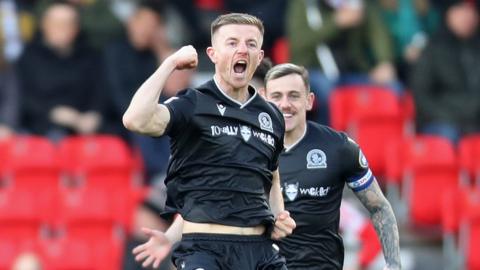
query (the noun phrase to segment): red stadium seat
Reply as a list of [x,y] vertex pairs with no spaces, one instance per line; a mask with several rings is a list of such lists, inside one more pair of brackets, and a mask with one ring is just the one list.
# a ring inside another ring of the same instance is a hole
[[60,217],[66,220],[90,218],[107,220],[114,219],[127,225],[130,220],[133,197],[142,186],[141,179],[138,170],[138,161],[135,160],[131,150],[123,140],[115,136],[101,135],[94,136],[78,136],[65,138],[60,144],[60,153],[62,168],[66,176],[62,184]]
[[455,192],[449,192],[445,198],[443,204],[443,218],[444,244],[449,252],[446,254],[449,265],[452,269],[459,269],[480,270],[480,257],[477,255],[480,254],[480,190],[470,187],[463,187]]
[[0,270],[10,270],[15,258],[21,254],[27,252],[38,252],[38,247],[37,245],[40,234],[40,227],[38,223],[9,222],[2,221],[4,222],[0,222]]
[[449,192],[459,189],[459,171],[456,152],[452,143],[443,137],[423,135],[419,135],[398,144],[397,151],[391,152],[388,166],[390,174],[401,177],[402,195],[408,214],[407,219],[410,224],[425,227],[440,227],[442,219],[442,212],[441,207],[444,196]]
[[459,161],[461,170],[465,180],[466,184],[471,184],[476,181],[476,185],[480,187],[480,159],[477,157],[480,157],[480,134],[473,134],[461,138],[459,144],[458,151],[459,149]]
[[121,255],[122,255],[125,235],[122,230],[108,222],[103,223],[101,222],[92,221],[83,223],[72,223],[65,227],[60,228],[58,234],[54,237],[43,239],[39,242],[48,266],[47,269],[64,270],[104,270],[114,270],[121,269],[122,261]]
[[114,270],[121,269],[122,256],[124,241],[124,232],[116,226],[111,224],[92,221],[84,223],[71,224],[60,229],[58,236],[50,239],[46,239],[40,243],[51,269],[60,270]]
[[404,113],[402,109],[400,99],[390,90],[383,87],[373,86],[368,86],[350,85],[337,88],[332,93],[330,100],[330,108],[331,124],[334,129],[346,131],[361,147],[369,161],[371,167],[375,174],[382,176],[386,173],[385,162],[387,158],[386,146],[393,142],[400,140],[404,137],[405,129]]
[[51,219],[55,214],[55,209],[60,177],[60,172],[56,146],[46,138],[33,136],[20,136],[14,138],[8,142],[8,145],[3,145],[2,164],[2,176],[0,179],[0,220],[10,219],[23,219],[27,220],[36,219],[47,221]]

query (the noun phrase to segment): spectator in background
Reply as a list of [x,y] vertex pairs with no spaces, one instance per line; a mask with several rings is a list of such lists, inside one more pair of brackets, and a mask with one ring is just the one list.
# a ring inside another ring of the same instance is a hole
[[4,65],[0,56],[0,140],[4,138],[8,137],[13,134],[15,129],[17,125],[18,107],[18,86],[14,72]]
[[41,30],[38,36],[25,50],[18,64],[19,77],[21,84],[21,115],[22,127],[35,134],[46,135],[53,139],[59,139],[64,135],[76,133],[85,134],[90,134],[99,130],[102,120],[101,111],[103,98],[100,86],[101,72],[97,54],[85,44],[79,34],[79,17],[75,6],[67,3],[55,3],[48,7],[42,17],[41,24]]
[[383,20],[384,20],[393,39],[395,56],[395,65],[398,71],[399,78],[403,81],[406,81],[411,66],[418,58],[422,50],[425,46],[429,37],[436,31],[440,23],[438,11],[433,5],[430,0],[381,0],[380,3]]
[[452,0],[444,15],[445,27],[436,35],[432,38],[423,52],[412,74],[411,85],[415,102],[417,115],[416,122],[419,132],[444,136],[456,143],[464,133],[479,131],[480,122],[480,74],[479,70],[480,62],[479,12],[470,1],[456,1]]
[[331,90],[339,83],[374,83],[387,85],[400,92],[401,88],[396,81],[396,71],[393,64],[393,53],[391,41],[386,28],[381,18],[378,6],[374,1],[366,0],[343,0],[339,1],[323,0],[301,0],[297,1],[290,1],[287,10],[287,35],[290,42],[292,62],[304,66],[309,70],[311,81],[311,86],[317,98],[317,106],[314,110],[313,120],[324,124],[328,124],[328,100]]
[[[109,94],[109,99],[113,100],[115,112],[115,120],[121,124],[121,117],[127,108],[134,93],[167,56],[172,53],[172,48],[167,37],[165,16],[163,6],[157,1],[143,1],[127,21],[127,33],[126,37],[108,46],[104,51],[106,78]],[[168,137],[157,138],[131,133],[128,133],[129,140],[140,149],[145,163],[147,180],[149,182],[156,177],[162,179],[166,172],[166,167],[170,153]],[[161,97],[161,102],[177,94],[177,89],[182,89],[189,86],[193,71],[177,71],[169,79]]]
[[21,11],[14,0],[5,0],[0,2],[0,139],[10,136],[14,131],[18,124],[18,115],[19,105],[18,103],[19,93],[17,77],[14,68],[15,63],[22,51],[25,41],[30,39],[32,34],[33,22],[32,17],[27,13]]
[[45,10],[54,3],[60,3],[62,2],[69,3],[77,7],[80,17],[81,28],[85,33],[89,45],[98,50],[103,49],[105,45],[106,45],[122,35],[123,29],[121,22],[114,14],[111,9],[110,0],[65,0],[61,1],[57,0],[39,0],[36,9],[37,14],[44,14]]

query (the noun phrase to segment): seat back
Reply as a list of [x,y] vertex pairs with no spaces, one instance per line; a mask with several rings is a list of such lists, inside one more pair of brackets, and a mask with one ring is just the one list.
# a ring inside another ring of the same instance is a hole
[[386,167],[387,152],[385,146],[404,137],[405,118],[401,106],[401,101],[392,91],[383,87],[375,86],[366,86],[350,85],[337,88],[332,94],[330,98],[330,105],[331,125],[334,129],[346,131],[361,147],[368,160],[371,167],[377,175],[385,175],[386,171]]
[[448,140],[442,137],[436,136],[420,135],[404,142],[402,146],[401,156],[398,162],[400,163],[403,179],[403,195],[408,207],[409,217],[411,224],[430,226],[436,226],[441,224],[442,218],[441,206],[445,195],[448,191],[457,190],[459,187],[459,171],[456,152],[453,144]]

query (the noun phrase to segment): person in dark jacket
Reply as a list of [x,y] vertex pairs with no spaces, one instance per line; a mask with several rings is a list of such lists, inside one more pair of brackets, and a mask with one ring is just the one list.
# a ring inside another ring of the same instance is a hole
[[27,47],[18,64],[19,78],[21,85],[21,123],[23,128],[32,133],[49,136],[53,139],[59,139],[65,135],[78,133],[83,134],[95,133],[101,126],[101,111],[103,98],[100,80],[101,76],[98,54],[84,43],[80,36],[79,19],[77,10],[73,5],[65,3],[55,3],[48,7],[42,17],[41,26],[41,31],[36,39]]
[[449,5],[444,15],[445,27],[429,43],[421,56],[412,74],[411,85],[416,106],[417,114],[416,123],[419,131],[423,133],[442,135],[456,142],[463,134],[478,131],[480,122],[480,74],[478,70],[480,63],[480,38],[478,30],[479,15],[478,10],[468,1],[455,1]]

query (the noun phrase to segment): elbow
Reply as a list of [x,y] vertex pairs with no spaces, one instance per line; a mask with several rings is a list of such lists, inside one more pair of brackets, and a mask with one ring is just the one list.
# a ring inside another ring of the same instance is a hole
[[126,113],[125,113],[122,118],[122,122],[125,128],[129,130],[134,132],[138,132],[139,130],[139,126],[137,122],[130,114]]

